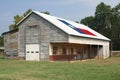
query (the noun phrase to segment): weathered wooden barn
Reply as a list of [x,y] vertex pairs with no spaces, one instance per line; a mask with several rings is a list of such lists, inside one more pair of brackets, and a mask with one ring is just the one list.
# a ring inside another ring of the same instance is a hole
[[36,60],[40,61],[47,60],[47,61],[52,60],[74,60],[79,59],[77,60],[88,59],[94,59],[92,58],[98,59],[105,58],[109,57],[109,39],[95,31],[88,27],[84,25],[76,23],[71,21],[56,17],[41,13],[36,11],[33,11],[29,14],[23,19],[18,23],[19,29],[19,30],[10,31],[5,33],[3,33],[4,37],[5,51],[7,57],[14,57],[23,58],[26,60]]

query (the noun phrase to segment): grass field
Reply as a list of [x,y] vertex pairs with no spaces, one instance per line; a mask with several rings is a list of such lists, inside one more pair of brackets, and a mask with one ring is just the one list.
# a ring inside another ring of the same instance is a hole
[[90,60],[78,62],[70,62],[72,63],[64,62],[34,62],[18,60],[7,60],[3,58],[0,58],[0,80],[120,80],[120,57],[114,57],[110,58],[102,60]]

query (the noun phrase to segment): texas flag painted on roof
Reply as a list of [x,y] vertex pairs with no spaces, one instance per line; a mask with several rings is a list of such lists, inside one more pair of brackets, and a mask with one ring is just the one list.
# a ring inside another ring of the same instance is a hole
[[82,24],[77,23],[72,21],[57,17],[53,16],[38,12],[39,11],[33,11],[29,14],[34,13],[38,15],[51,23],[57,27],[65,32],[70,35],[84,37],[93,38],[97,39],[108,40],[109,42],[110,38],[109,40],[108,38],[104,36],[92,29],[87,26],[86,26]]

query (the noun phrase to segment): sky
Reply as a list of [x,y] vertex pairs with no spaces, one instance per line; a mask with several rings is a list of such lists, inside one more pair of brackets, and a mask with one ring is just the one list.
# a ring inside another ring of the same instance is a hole
[[84,18],[89,16],[93,16],[95,12],[96,7],[99,3],[104,2],[104,3],[113,7],[119,4],[120,2],[120,0],[0,0],[0,11],[1,9],[0,14],[0,34],[1,34],[8,31],[10,29],[7,27],[11,24],[13,24],[14,16],[18,14],[18,15],[22,15],[23,13],[29,9],[31,9],[37,11],[43,12],[44,11],[48,11],[50,14],[51,15],[59,17],[70,20],[75,21],[79,21]]

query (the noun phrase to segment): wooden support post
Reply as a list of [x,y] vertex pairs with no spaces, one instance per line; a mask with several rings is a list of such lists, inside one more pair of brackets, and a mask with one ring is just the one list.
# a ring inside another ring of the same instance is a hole
[[90,44],[88,47],[88,52],[89,50],[88,55],[89,60],[90,58]]
[[99,52],[99,44],[97,48],[97,54],[99,60],[99,55],[100,57]]
[[70,62],[71,58],[70,60],[71,56],[71,45],[72,44],[68,43],[68,52],[69,50],[68,59],[69,57],[68,62]]
[[90,46],[90,60],[91,58],[91,44]]
[[[83,50],[83,46],[82,46],[82,49],[83,51],[82,51],[82,53],[81,53],[81,60],[83,59],[83,52],[85,51]],[[83,44],[82,44],[83,45]]]

